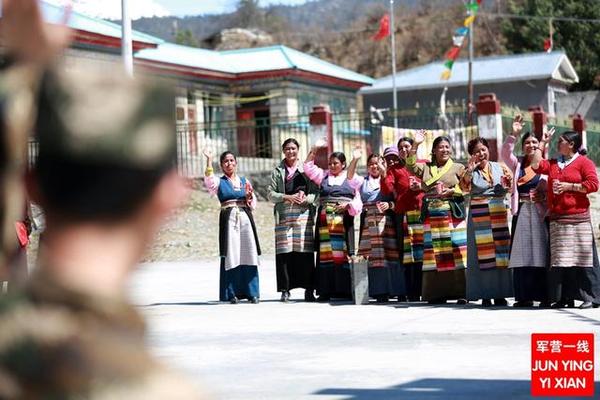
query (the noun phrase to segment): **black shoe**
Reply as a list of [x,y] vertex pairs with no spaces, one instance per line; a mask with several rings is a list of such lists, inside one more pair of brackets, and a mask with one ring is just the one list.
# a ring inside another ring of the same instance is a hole
[[566,308],[574,308],[574,301],[560,301],[556,302],[551,305],[551,308],[555,309]]
[[494,305],[497,306],[508,306],[508,303],[506,299],[502,298],[496,298],[498,299],[494,299]]
[[239,303],[239,299],[235,296],[231,298],[230,298],[229,302],[232,304],[237,304]]
[[464,305],[468,304],[468,300],[461,298],[462,299],[458,299],[456,303],[458,305]]
[[290,298],[290,292],[288,291],[283,291],[281,295],[281,297],[280,301],[283,302],[289,302]]
[[492,305],[492,300],[490,299],[483,299],[482,302],[482,307],[491,307]]
[[399,296],[398,295],[397,301],[400,302],[407,302],[408,300],[406,296],[401,296],[403,295]]
[[586,301],[579,306],[579,309],[589,309],[593,307],[593,306],[592,302]]
[[380,295],[382,296],[377,296],[376,299],[377,303],[387,303],[389,301],[389,297],[386,295]]
[[252,297],[248,300],[253,304],[257,304],[259,303],[259,299],[256,297]]
[[312,290],[310,289],[306,289],[305,292],[304,298],[306,302],[315,302],[316,300]]
[[[524,308],[533,307],[533,301],[518,301],[513,304],[513,307],[518,308]],[[542,302],[540,305],[541,308],[542,304]]]
[[428,304],[435,305],[439,305],[446,304],[447,301],[444,299],[434,299],[436,300],[432,300],[428,301]]
[[420,300],[420,296],[408,296],[408,302],[419,302]]
[[541,301],[538,307],[541,308],[551,308],[551,302],[545,301],[542,302]]
[[323,303],[324,302],[329,302],[330,300],[330,296],[328,295],[320,295],[317,300],[317,302]]

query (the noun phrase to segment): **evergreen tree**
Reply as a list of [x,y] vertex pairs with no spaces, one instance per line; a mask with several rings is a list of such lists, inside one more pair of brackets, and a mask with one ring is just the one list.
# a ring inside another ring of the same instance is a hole
[[175,43],[182,45],[194,47],[199,47],[199,42],[191,31],[190,29],[180,30],[178,29],[175,34]]
[[[565,51],[579,76],[580,82],[571,88],[577,90],[583,90],[600,89],[600,25],[595,23],[580,21],[553,21],[553,50],[561,49]],[[508,2],[508,12],[521,15],[539,16],[568,17],[586,19],[600,19],[600,5],[598,0],[522,0]],[[549,38],[549,25],[547,20],[539,19],[507,19],[502,24],[502,30],[506,40],[506,46],[509,51],[516,53],[532,51],[543,51],[544,40]]]

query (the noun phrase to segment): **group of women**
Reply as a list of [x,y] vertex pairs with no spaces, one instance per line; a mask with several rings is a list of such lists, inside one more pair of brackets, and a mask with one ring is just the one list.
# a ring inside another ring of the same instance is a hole
[[[366,176],[357,175],[357,167],[364,154],[356,148],[348,164],[344,153],[334,152],[328,157],[328,169],[321,169],[315,162],[317,147],[310,150],[304,164],[298,159],[299,143],[291,137],[282,144],[284,158],[272,173],[267,197],[274,203],[277,287],[283,302],[290,301],[290,290],[303,287],[305,301],[323,301],[352,298],[351,263],[361,259],[368,263],[369,296],[382,303],[396,297],[399,301],[424,301],[439,305],[455,299],[458,304],[481,300],[484,307],[494,305],[506,306],[508,297],[515,297],[515,307],[532,307],[538,301],[541,307],[574,307],[576,300],[581,301],[580,309],[600,306],[600,267],[592,230],[588,194],[598,190],[599,184],[595,166],[581,149],[582,139],[577,132],[567,131],[558,138],[558,159],[545,160],[546,146],[555,131],[545,132],[541,140],[529,132],[522,136],[522,119],[518,115],[501,151],[502,163],[491,161],[489,143],[483,138],[475,138],[468,143],[470,158],[466,166],[453,161],[451,141],[442,135],[434,140],[430,160],[417,160],[416,154],[425,137],[423,130],[411,138],[401,138],[397,146],[386,148],[382,155],[372,154],[366,160]],[[221,201],[220,228],[221,279],[220,300],[236,303],[243,298],[258,303],[258,257],[260,249],[251,211],[257,203],[250,182],[236,174],[236,158],[228,151],[219,158],[224,176],[216,179],[212,170],[212,154],[206,150],[207,162],[205,185]],[[355,216],[360,216],[358,246],[355,250]],[[515,155],[515,145],[520,141],[522,155]],[[507,194],[513,219],[510,231]]]

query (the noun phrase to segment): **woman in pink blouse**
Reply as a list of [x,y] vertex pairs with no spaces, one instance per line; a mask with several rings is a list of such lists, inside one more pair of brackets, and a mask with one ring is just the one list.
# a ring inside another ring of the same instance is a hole
[[354,254],[355,250],[354,225],[354,216],[359,215],[362,209],[362,204],[359,191],[353,188],[347,178],[345,153],[337,152],[332,153],[328,160],[328,170],[321,169],[314,163],[316,148],[312,148],[304,164],[304,172],[320,189],[320,201],[317,217],[315,236],[315,247],[317,251],[316,286],[316,291],[319,296],[319,301],[328,301],[333,298],[351,298],[351,282],[349,256]]

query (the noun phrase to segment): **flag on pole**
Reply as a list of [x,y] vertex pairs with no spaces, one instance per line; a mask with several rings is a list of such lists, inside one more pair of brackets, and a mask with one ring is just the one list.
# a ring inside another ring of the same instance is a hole
[[548,38],[544,40],[544,46],[543,44],[544,50],[544,51],[549,52],[547,53],[552,52],[553,44],[552,38]]
[[372,36],[372,39],[377,41],[382,40],[389,36],[390,34],[390,18],[389,14],[386,14],[380,19],[379,30],[376,34]]

